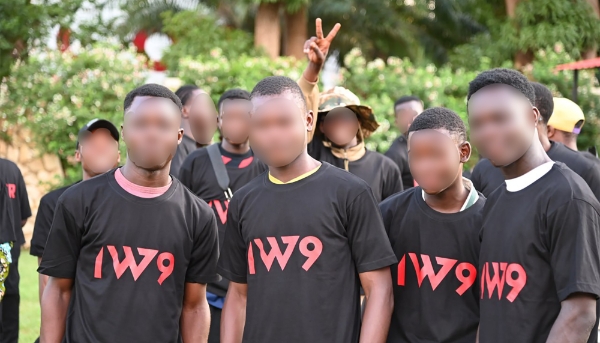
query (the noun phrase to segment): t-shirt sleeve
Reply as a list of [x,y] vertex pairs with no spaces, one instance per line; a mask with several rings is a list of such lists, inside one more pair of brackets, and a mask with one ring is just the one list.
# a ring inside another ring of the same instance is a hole
[[50,202],[46,198],[42,198],[38,210],[36,217],[31,241],[30,254],[38,257],[42,257],[46,244],[51,227],[54,214],[54,209]]
[[578,292],[592,294],[600,298],[600,217],[596,209],[589,203],[583,200],[573,199],[560,207],[548,216],[548,245],[550,253],[550,260],[559,300],[563,301],[570,295]]
[[186,274],[186,282],[191,283],[198,283],[203,284],[220,281],[220,277],[217,273],[217,264],[219,256],[218,233],[216,218],[212,209],[201,212],[198,224],[201,228],[195,236],[189,264]]
[[55,212],[51,228],[38,272],[42,274],[54,277],[73,279],[75,276],[77,263],[81,247],[81,242],[83,230],[82,219],[75,218],[69,211],[63,202],[59,200]]
[[20,205],[21,213],[21,220],[25,220],[32,216],[32,214],[29,202],[28,195],[25,183],[22,175],[19,170],[19,180],[17,193],[19,196]]
[[[318,82],[310,82],[303,77],[305,76],[301,76],[297,82],[301,89],[305,98],[307,105],[308,110],[313,112],[314,117],[313,121],[316,125],[318,117],[318,111],[320,92],[319,94]],[[315,124],[312,132],[308,132],[308,142],[312,142],[311,141],[317,128]]]
[[365,190],[356,197],[350,204],[347,209],[348,220],[347,223],[347,232],[352,255],[358,272],[361,273],[371,271],[392,265],[396,263],[397,259],[392,249],[382,221],[382,217],[373,195],[369,190]]
[[247,283],[247,272],[248,268],[247,255],[247,247],[241,234],[241,227],[239,221],[238,205],[236,196],[234,195],[229,205],[226,228],[223,242],[222,253],[219,260],[219,274],[227,279],[237,283]]
[[397,193],[402,191],[403,189],[402,181],[400,171],[395,164],[390,165],[384,185],[384,188],[382,194],[382,200],[384,200],[390,196]]
[[595,164],[589,168],[587,172],[583,177],[598,201],[600,201],[600,168]]

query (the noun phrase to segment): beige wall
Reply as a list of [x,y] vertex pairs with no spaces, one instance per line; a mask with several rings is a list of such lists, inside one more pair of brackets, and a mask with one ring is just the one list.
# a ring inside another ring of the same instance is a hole
[[23,229],[26,241],[26,246],[29,246],[33,229],[33,225],[41,197],[47,193],[51,186],[57,184],[64,175],[58,156],[46,154],[42,155],[35,149],[35,145],[32,143],[28,132],[22,129],[15,129],[11,134],[12,140],[10,144],[4,142],[0,140],[0,157],[10,160],[16,163],[22,172],[27,188],[31,208],[33,214]]

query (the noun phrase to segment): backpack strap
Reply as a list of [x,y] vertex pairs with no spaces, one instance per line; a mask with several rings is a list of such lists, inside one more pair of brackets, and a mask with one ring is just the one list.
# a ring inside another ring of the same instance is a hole
[[206,148],[211,162],[212,167],[218,182],[219,186],[223,191],[227,200],[230,200],[232,196],[232,192],[229,187],[230,181],[225,165],[223,162],[221,153],[218,144],[212,144]]

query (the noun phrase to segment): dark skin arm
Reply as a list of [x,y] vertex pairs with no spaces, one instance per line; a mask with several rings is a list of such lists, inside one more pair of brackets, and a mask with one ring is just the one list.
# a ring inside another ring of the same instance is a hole
[[[40,304],[41,306],[43,292],[48,282],[49,277],[48,276],[43,274],[39,274],[39,298]],[[39,256],[38,258],[38,266],[39,266],[41,262],[41,258]]]
[[29,219],[25,219],[21,221],[21,225],[22,227],[25,226],[28,220]]
[[550,332],[547,343],[583,343],[587,342],[596,320],[596,300],[594,295],[583,293],[576,293],[561,302],[561,310]]
[[321,19],[317,17],[316,22],[316,37],[312,37],[304,43],[304,53],[308,56],[309,63],[302,76],[309,82],[315,82],[318,80],[318,76],[326,60],[329,48],[341,26],[338,22],[326,37],[324,37]]
[[180,328],[182,339],[184,343],[193,342],[207,342],[209,333],[210,323],[210,312],[208,303],[206,297],[206,284],[190,283],[186,283],[185,286],[182,313],[180,321]]
[[360,343],[382,343],[386,342],[394,304],[391,273],[389,267],[359,274],[360,280],[365,293],[366,301],[366,306],[363,318],[360,339]]
[[41,330],[40,343],[58,343],[62,342],[65,333],[67,313],[72,291],[73,283],[73,279],[68,279],[49,277],[48,282],[42,296],[42,307]]
[[230,282],[222,313],[221,326],[221,343],[238,343],[242,342],[244,328],[246,316],[247,292],[247,284],[245,284]]

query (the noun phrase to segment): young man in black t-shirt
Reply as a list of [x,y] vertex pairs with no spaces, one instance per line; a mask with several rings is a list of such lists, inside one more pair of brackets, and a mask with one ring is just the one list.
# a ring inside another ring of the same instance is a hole
[[415,186],[413,177],[412,177],[408,163],[407,141],[408,131],[409,128],[414,119],[424,110],[424,106],[422,100],[415,96],[403,96],[394,102],[395,124],[400,133],[400,134],[392,143],[385,155],[391,159],[396,163],[400,170],[403,184],[403,189],[408,189]]
[[171,162],[170,174],[176,177],[178,176],[182,165],[187,156],[197,149],[203,147],[210,145],[217,128],[217,114],[214,103],[208,94],[194,85],[184,85],[178,89],[175,93],[181,101],[183,106],[182,113],[182,127],[184,130],[184,135],[181,144],[178,145],[177,151]]
[[[229,190],[234,194],[243,186],[266,170],[266,166],[256,159],[249,145],[249,123],[251,106],[249,93],[241,89],[232,89],[225,92],[218,101],[219,115],[219,126],[223,142],[218,143],[219,152],[229,178]],[[231,194],[226,194],[219,184],[207,149],[199,149],[191,154],[184,162],[179,175],[181,182],[200,198],[208,203],[215,213],[219,230],[219,241],[221,246],[223,238]],[[208,285],[207,295],[211,311],[211,328],[208,342],[220,343],[220,320],[223,304],[227,290],[228,280],[223,279],[220,282]]]
[[1,321],[2,332],[0,334],[0,343],[13,343],[18,341],[19,333],[19,312],[20,298],[19,287],[20,277],[18,267],[18,262],[20,255],[21,247],[25,242],[25,240],[22,228],[26,223],[28,219],[32,215],[25,183],[21,172],[14,162],[0,158],[0,182],[3,182],[7,188],[9,199],[8,203],[10,204],[13,214],[13,229],[16,236],[16,240],[10,252],[11,257],[10,272],[5,282],[6,293],[0,305]]
[[42,298],[42,319],[41,338],[43,342],[80,342],[199,342],[207,341],[210,316],[205,292],[207,283],[219,281],[215,266],[218,258],[217,226],[213,211],[178,181],[169,175],[170,161],[182,139],[183,131],[180,127],[182,105],[177,96],[164,87],[152,83],[138,88],[128,94],[124,102],[124,121],[122,132],[128,151],[128,158],[124,166],[71,187],[60,197],[39,272],[50,277]]
[[536,100],[533,87],[523,75],[516,71],[505,69],[494,69],[480,74],[469,84],[468,101],[468,113],[472,141],[482,155],[502,171],[507,182],[490,194],[484,207],[479,264],[481,297],[479,341],[484,342],[584,342],[588,340],[596,319],[596,301],[600,293],[600,205],[584,180],[561,162],[553,162],[546,154],[536,132],[540,114],[535,106]]
[[384,223],[397,258],[401,261],[392,268],[395,308],[388,337],[389,343],[464,342],[475,342],[479,320],[479,288],[476,283],[480,244],[479,233],[482,222],[481,213],[485,200],[474,188],[469,180],[462,177],[462,166],[470,157],[471,147],[466,138],[466,129],[461,117],[446,108],[432,108],[426,110],[415,119],[408,132],[408,150],[412,175],[420,185],[388,198],[380,206]]
[[345,88],[336,87],[328,91],[321,93],[318,117],[316,125],[318,130],[308,148],[309,154],[314,158],[346,170],[359,177],[369,184],[378,203],[396,193],[402,191],[402,181],[398,167],[391,159],[377,152],[366,149],[364,140],[378,128],[378,124],[370,107],[361,105],[357,96]]
[[[231,281],[224,306],[221,335],[223,343],[256,342],[336,342],[353,343],[360,342],[385,342],[393,303],[390,266],[397,261],[388,241],[375,200],[367,184],[356,176],[310,157],[307,152],[307,132],[313,130],[314,122],[312,112],[307,111],[305,99],[298,85],[289,78],[277,76],[264,79],[252,90],[251,139],[256,155],[269,166],[269,171],[256,178],[234,195],[230,203],[222,254],[219,263],[220,274]],[[359,290],[361,283],[368,300],[361,327]]]
[[[119,131],[112,123],[106,120],[98,119],[93,119],[81,128],[78,133],[77,148],[75,155],[75,159],[81,163],[83,181],[87,180],[102,174],[116,167],[120,161],[119,144]],[[56,205],[60,196],[72,185],[70,185],[50,192],[41,198],[39,205],[33,231],[30,248],[30,254],[38,258],[38,266],[41,261],[48,237],[54,215]],[[40,303],[44,288],[48,280],[48,276],[39,273],[39,291]]]

